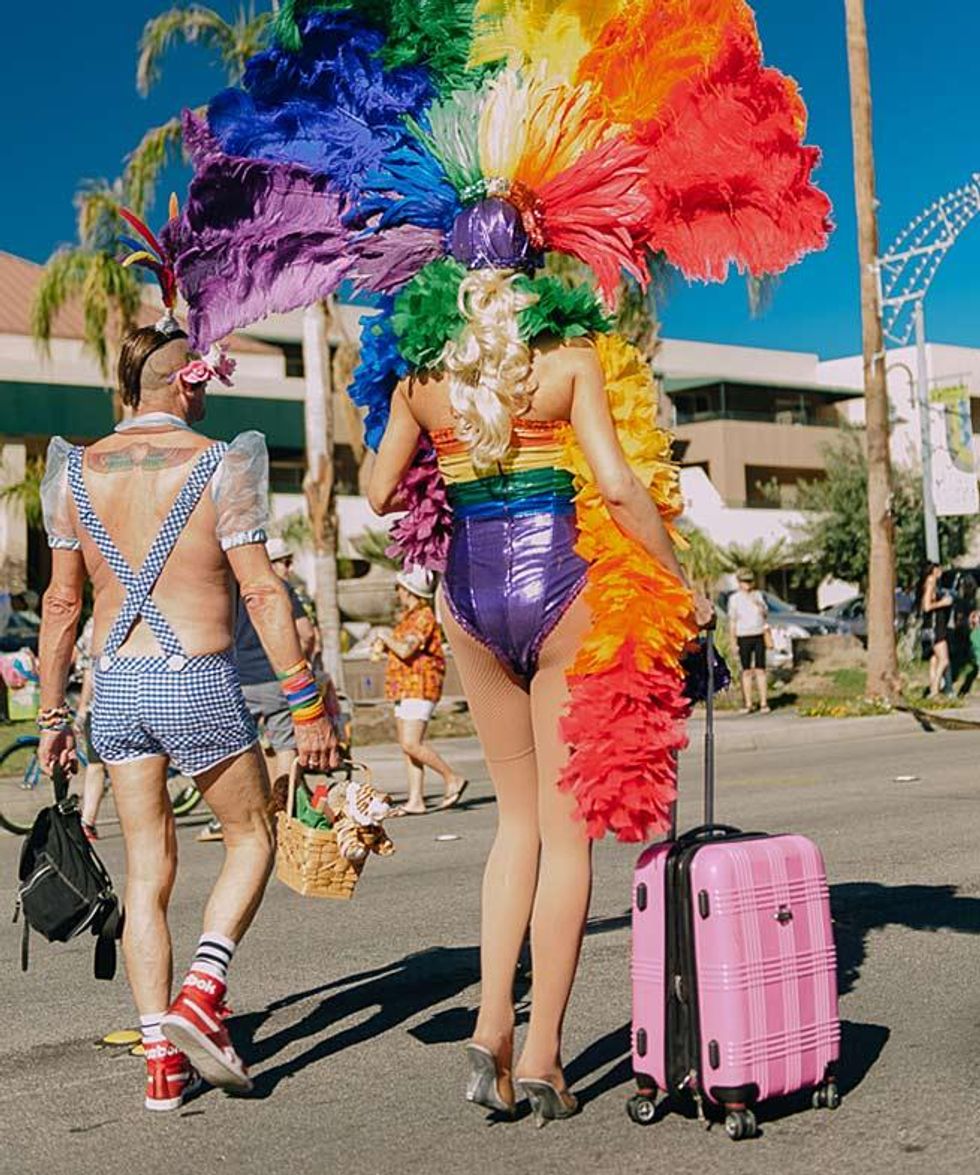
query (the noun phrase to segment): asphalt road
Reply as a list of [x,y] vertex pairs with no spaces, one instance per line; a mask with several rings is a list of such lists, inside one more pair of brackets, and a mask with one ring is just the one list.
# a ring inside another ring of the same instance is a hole
[[[835,1114],[778,1106],[761,1114],[763,1137],[738,1144],[675,1113],[646,1129],[628,1122],[623,1105],[630,1091],[629,895],[633,850],[600,844],[592,916],[567,1026],[567,1074],[585,1106],[578,1118],[537,1132],[526,1117],[512,1124],[491,1121],[462,1099],[464,1068],[460,1046],[471,1029],[476,1000],[479,872],[493,833],[494,809],[476,745],[465,739],[446,748],[475,781],[462,810],[392,824],[397,856],[371,861],[352,904],[303,900],[275,882],[233,968],[234,1031],[256,1077],[256,1093],[244,1100],[209,1091],[178,1114],[149,1116],[142,1108],[142,1061],[95,1045],[103,1033],[135,1020],[124,981],[101,985],[90,978],[90,941],[55,948],[36,941],[31,973],[22,977],[17,966],[17,928],[0,921],[3,1029],[0,1039],[0,1171],[27,1175],[315,1171],[320,1175],[528,1171],[537,1173],[742,1172],[965,1175],[980,1170],[980,1013],[977,978],[980,925],[980,733],[855,735],[860,726],[846,722],[847,742],[728,752],[722,758],[718,817],[735,824],[810,834],[825,850],[833,889],[842,993],[844,1103]],[[196,844],[194,825],[181,831],[181,871],[172,909],[179,960],[186,961],[196,938],[202,901],[219,864],[221,846]],[[12,908],[17,840],[0,835],[0,910]],[[686,762],[682,824],[697,819],[697,759]],[[121,881],[119,830],[107,824],[103,856]],[[391,749],[375,748],[369,756],[393,785],[400,771]]]

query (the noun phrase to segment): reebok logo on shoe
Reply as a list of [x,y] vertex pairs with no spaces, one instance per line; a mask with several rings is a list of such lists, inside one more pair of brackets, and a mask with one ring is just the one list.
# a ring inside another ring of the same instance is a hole
[[184,980],[183,986],[194,988],[210,996],[216,996],[219,991],[219,986],[216,980],[209,976],[191,971]]

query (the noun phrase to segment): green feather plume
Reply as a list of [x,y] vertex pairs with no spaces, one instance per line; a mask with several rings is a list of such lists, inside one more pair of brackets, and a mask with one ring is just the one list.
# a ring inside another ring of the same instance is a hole
[[543,275],[536,278],[518,277],[515,284],[524,290],[537,295],[537,301],[520,313],[520,332],[523,339],[529,342],[544,334],[563,339],[608,332],[613,329],[613,321],[603,307],[592,287],[585,285],[569,288],[558,277]]
[[401,355],[414,368],[430,368],[436,366],[440,360],[445,344],[462,330],[464,322],[458,308],[458,293],[460,284],[466,275],[466,269],[452,258],[444,258],[431,263],[421,270],[395,298],[392,323]]
[[471,90],[457,90],[444,99],[434,102],[428,111],[429,131],[424,130],[410,115],[405,120],[410,130],[442,165],[451,184],[461,193],[483,179],[479,158],[479,123],[484,97],[481,93]]

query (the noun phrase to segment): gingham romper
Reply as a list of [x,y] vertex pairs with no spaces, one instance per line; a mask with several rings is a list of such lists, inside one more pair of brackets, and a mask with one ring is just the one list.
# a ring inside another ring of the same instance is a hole
[[[103,762],[113,764],[166,755],[177,770],[188,776],[197,776],[255,743],[258,731],[247,709],[238,678],[233,650],[193,657],[187,655],[180,640],[154,602],[151,593],[182,532],[229,447],[219,441],[202,452],[175,501],[138,572],[134,572],[113,542],[92,506],[83,478],[84,448],[73,446],[68,456],[67,479],[79,519],[127,593],[94,669],[92,741]],[[162,651],[162,656],[120,657],[119,650],[140,618],[149,625]]]

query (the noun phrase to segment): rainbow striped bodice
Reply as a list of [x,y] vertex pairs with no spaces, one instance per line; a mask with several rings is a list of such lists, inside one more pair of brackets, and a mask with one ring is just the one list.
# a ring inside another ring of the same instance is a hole
[[570,426],[566,421],[514,420],[511,447],[504,459],[495,464],[494,472],[478,474],[472,463],[468,444],[458,438],[452,428],[433,430],[431,435],[450,503],[457,518],[499,517],[504,514],[573,513],[574,484],[572,474],[559,467]]

